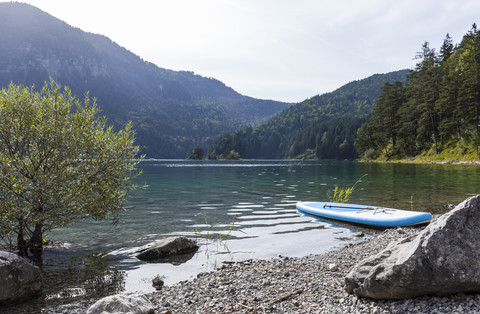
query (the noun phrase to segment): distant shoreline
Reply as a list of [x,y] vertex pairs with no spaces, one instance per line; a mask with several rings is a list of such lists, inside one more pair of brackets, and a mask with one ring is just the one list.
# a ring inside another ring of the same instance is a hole
[[359,162],[372,163],[387,163],[410,164],[434,164],[455,165],[480,165],[480,160],[444,160],[440,161],[424,159],[420,158],[409,159],[407,158],[408,159],[392,160],[372,160],[358,159]]

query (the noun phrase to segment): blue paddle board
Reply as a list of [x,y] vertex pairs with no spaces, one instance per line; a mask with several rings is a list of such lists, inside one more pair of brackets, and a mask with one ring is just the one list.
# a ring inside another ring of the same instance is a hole
[[432,217],[430,213],[424,212],[410,211],[390,208],[362,205],[326,202],[299,202],[295,205],[298,211],[306,214],[343,221],[359,224],[382,227],[392,227],[413,225],[427,223],[431,221]]

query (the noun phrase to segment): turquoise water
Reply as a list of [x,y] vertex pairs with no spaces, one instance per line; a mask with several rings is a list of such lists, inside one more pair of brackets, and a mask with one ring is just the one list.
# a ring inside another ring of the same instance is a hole
[[[49,233],[49,238],[63,243],[63,247],[45,250],[45,269],[49,283],[45,303],[82,302],[120,291],[154,291],[150,280],[159,274],[167,285],[195,277],[199,272],[212,270],[221,265],[223,261],[242,260],[253,258],[268,259],[283,256],[302,256],[321,253],[359,240],[354,234],[361,231],[370,236],[375,230],[328,220],[316,219],[298,214],[295,209],[295,202],[325,200],[327,193],[337,185],[350,187],[363,176],[352,196],[351,203],[375,205],[441,213],[447,211],[445,204],[456,204],[468,197],[479,193],[480,166],[463,165],[418,165],[359,163],[348,161],[207,161],[151,160],[140,163],[144,173],[138,180],[147,187],[130,192],[121,224],[114,226],[106,222],[86,222]],[[196,239],[202,244],[200,250],[189,262],[176,266],[165,264],[148,264],[138,261],[134,256],[134,251],[144,244],[172,235],[184,235]],[[218,236],[229,236],[227,241],[218,241]]]

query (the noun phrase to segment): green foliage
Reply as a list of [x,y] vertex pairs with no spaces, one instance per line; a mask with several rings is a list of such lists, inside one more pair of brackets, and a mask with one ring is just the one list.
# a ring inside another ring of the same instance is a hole
[[[438,54],[426,42],[417,56],[418,62],[414,70],[410,74],[403,90],[399,89],[398,96],[403,92],[403,97],[395,97],[391,86],[386,85],[373,111],[370,121],[360,128],[356,142],[356,148],[363,158],[384,159],[395,159],[419,157],[438,160],[447,159],[469,159],[473,156],[477,156],[480,145],[480,33],[474,24],[460,44],[454,47],[448,33]],[[453,152],[460,145],[470,148],[459,155]]]
[[187,154],[187,159],[200,160],[202,160],[204,155],[204,151],[202,147],[200,146],[196,146],[192,151]]
[[225,160],[239,160],[240,158],[240,154],[234,150],[227,150],[222,154],[220,155],[218,159]]
[[384,83],[405,79],[409,70],[404,70],[382,75],[378,74],[363,80],[352,82],[331,93],[319,95],[292,106],[272,118],[267,122],[258,126],[248,126],[222,137],[216,141],[211,150],[216,156],[227,150],[235,150],[244,158],[304,158],[339,159],[356,158],[357,154],[354,147],[354,140],[358,129],[367,119]]
[[348,203],[356,187],[356,185],[368,174],[364,174],[360,179],[359,178],[353,186],[348,188],[346,187],[340,187],[337,185],[335,185],[334,192],[332,196],[329,191],[327,191],[327,198],[328,198],[330,202],[341,203]]
[[95,100],[91,102],[87,94],[82,102],[73,96],[67,87],[63,88],[52,81],[45,84],[40,92],[35,92],[33,88],[12,85],[0,91],[0,238],[13,245],[12,237],[16,235],[18,251],[26,256],[28,248],[38,257],[43,246],[43,235],[51,229],[66,226],[73,222],[85,219],[105,219],[110,216],[116,221],[126,195],[126,190],[135,187],[131,180],[140,173],[134,169],[138,161],[134,159],[138,151],[137,147],[133,145],[134,133],[130,123],[122,130],[115,132],[112,126],[106,127],[106,119],[98,117],[99,110]]
[[211,151],[207,153],[207,155],[206,159],[209,160],[217,160],[218,158],[218,156],[213,152]]
[[206,231],[202,231],[198,225],[195,226],[195,232],[197,239],[202,239],[206,245],[212,244],[214,243],[218,245],[223,245],[228,252],[228,247],[226,242],[229,238],[231,233],[234,231],[239,231],[245,233],[244,231],[236,229],[235,222],[235,217],[233,217],[232,223],[229,225],[227,233],[215,232],[212,230],[220,224],[211,224],[208,222],[206,213],[204,213],[204,218]]
[[330,192],[327,193],[327,197],[328,197],[330,202],[343,203],[348,203],[354,190],[354,187],[346,188],[340,188],[339,186],[335,185],[334,194],[330,196]]

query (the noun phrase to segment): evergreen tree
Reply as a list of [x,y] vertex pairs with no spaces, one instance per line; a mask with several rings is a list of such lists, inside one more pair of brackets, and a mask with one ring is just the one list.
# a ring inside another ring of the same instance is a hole
[[380,147],[385,147],[391,142],[392,150],[391,154],[395,154],[395,150],[397,146],[397,138],[399,131],[399,109],[405,101],[405,95],[403,83],[398,81],[392,84],[386,82],[372,112],[371,129],[374,140]]
[[459,91],[460,82],[458,74],[456,70],[456,66],[458,62],[458,51],[451,55],[449,59],[442,64],[442,68],[443,74],[440,94],[435,106],[435,109],[438,113],[440,119],[439,126],[439,134],[442,144],[446,141],[452,138],[459,142],[462,138],[463,119],[460,114]]
[[[390,100],[388,90],[392,87],[387,84],[382,92],[372,113],[370,121],[359,129],[356,144],[358,150],[364,155],[376,157],[382,155],[378,152],[383,149],[383,155],[387,155],[385,149],[392,145],[392,154],[408,156],[415,156],[421,154],[437,155],[441,150],[452,148],[465,154],[469,152],[478,154],[480,143],[480,33],[474,24],[458,46],[454,46],[449,34],[445,39],[438,55],[426,41],[417,56],[418,61],[415,68],[408,77],[403,102],[396,113],[396,121],[400,121],[397,128],[388,118],[392,113],[388,111],[389,107],[384,105]],[[397,133],[391,133],[395,128]]]
[[429,149],[433,142],[436,154],[438,151],[438,116],[435,110],[435,104],[439,97],[442,74],[439,64],[439,59],[434,49],[431,49],[427,41],[422,46],[422,51],[418,53],[416,58],[420,59],[410,77],[407,87],[409,90],[409,96],[419,115],[417,130],[417,143],[424,149]]
[[480,143],[480,120],[479,122],[480,114],[480,35],[474,23],[472,28],[467,34],[461,44],[461,53],[459,57],[457,68],[460,76],[459,100],[462,104],[461,110],[461,115],[464,119],[470,130],[474,135],[473,139],[477,147]]
[[439,54],[441,64],[445,63],[448,59],[452,55],[454,51],[454,47],[452,39],[448,33],[447,33],[442,45],[440,49],[440,56]]

